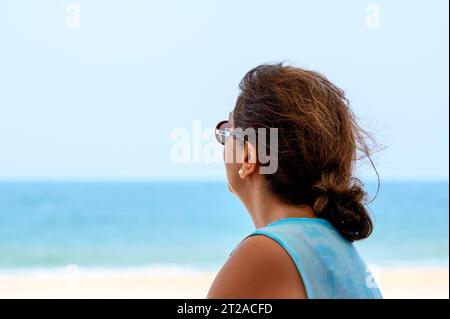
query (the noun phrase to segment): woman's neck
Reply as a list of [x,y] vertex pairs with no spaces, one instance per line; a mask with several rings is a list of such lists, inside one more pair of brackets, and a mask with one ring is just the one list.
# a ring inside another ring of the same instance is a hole
[[278,220],[286,218],[317,218],[310,206],[304,205],[295,205],[284,202],[279,199],[274,195],[265,191],[260,190],[252,194],[245,206],[246,206],[253,221],[257,229],[264,227],[269,224]]

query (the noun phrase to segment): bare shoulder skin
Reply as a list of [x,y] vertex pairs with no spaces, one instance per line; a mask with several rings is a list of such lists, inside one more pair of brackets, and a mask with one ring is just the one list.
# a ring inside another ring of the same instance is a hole
[[208,293],[207,298],[296,298],[306,299],[306,293],[303,282],[294,262],[287,252],[276,242],[268,237],[263,235],[255,235],[244,240],[238,248],[233,253],[217,275]]

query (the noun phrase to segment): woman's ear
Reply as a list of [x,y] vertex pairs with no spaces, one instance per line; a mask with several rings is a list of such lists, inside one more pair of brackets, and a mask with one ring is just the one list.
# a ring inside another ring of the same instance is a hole
[[258,168],[257,159],[256,148],[251,144],[247,142],[245,143],[244,154],[244,160],[240,169],[239,170],[239,176],[244,179],[245,178],[256,172],[257,166]]

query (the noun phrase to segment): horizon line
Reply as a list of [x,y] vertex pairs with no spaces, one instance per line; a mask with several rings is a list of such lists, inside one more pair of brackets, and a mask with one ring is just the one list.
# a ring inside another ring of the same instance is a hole
[[[223,178],[217,177],[210,178],[204,177],[72,177],[66,176],[68,177],[0,177],[0,183],[15,182],[80,182],[105,183],[109,182],[113,183],[124,182],[227,182],[225,175]],[[381,184],[384,182],[445,182],[449,183],[449,177],[436,177],[387,177],[381,179]],[[376,183],[378,179],[357,177],[363,182],[370,183]]]

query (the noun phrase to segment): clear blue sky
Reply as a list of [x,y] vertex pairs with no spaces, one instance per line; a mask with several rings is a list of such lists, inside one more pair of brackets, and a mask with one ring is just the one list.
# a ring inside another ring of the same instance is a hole
[[[449,152],[449,122],[448,1],[236,1],[171,1],[105,0],[61,1],[3,0],[0,7],[0,179],[31,178],[225,178],[221,164],[174,164],[169,159],[169,151],[173,144],[169,134],[176,127],[192,128],[193,120],[201,120],[204,127],[210,127],[228,115],[236,99],[239,80],[248,69],[264,62],[287,60],[295,65],[320,71],[345,90],[364,126],[375,132],[379,142],[388,147],[374,157],[383,179],[448,178]],[[80,9],[80,29],[67,28],[66,4],[77,3]],[[365,11],[371,2],[379,7],[378,29],[368,22],[374,13]],[[374,176],[366,164],[360,172],[365,176]]]

